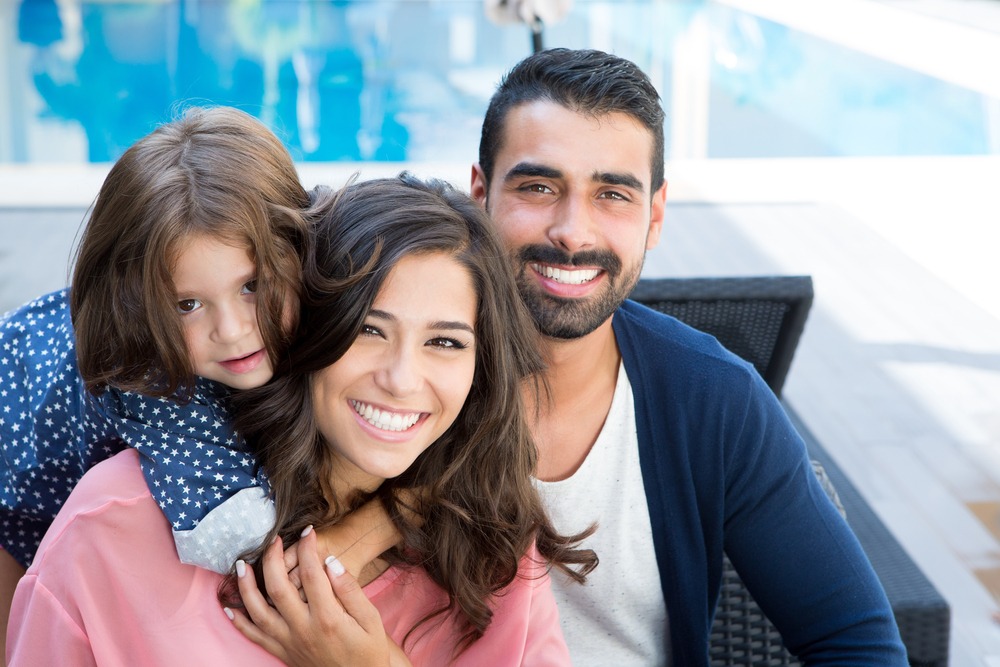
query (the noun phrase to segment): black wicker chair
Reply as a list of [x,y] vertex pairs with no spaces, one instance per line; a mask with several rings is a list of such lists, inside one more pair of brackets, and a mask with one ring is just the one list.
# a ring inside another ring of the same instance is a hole
[[[752,363],[779,398],[813,298],[812,279],[807,276],[683,278],[641,279],[630,298],[715,336],[727,348]],[[786,409],[805,440],[818,475],[856,533],[888,595],[913,667],[947,666],[950,608],[786,403]],[[781,667],[802,664],[785,649],[779,633],[757,605],[729,561],[725,557],[722,584],[709,646],[712,667],[742,666]]]

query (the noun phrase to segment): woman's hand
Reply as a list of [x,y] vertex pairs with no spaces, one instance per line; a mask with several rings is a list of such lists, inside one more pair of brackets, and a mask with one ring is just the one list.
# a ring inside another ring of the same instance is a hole
[[325,567],[318,557],[315,531],[308,528],[296,546],[298,569],[305,601],[288,575],[280,538],[270,545],[263,558],[262,567],[266,590],[274,605],[270,606],[259,591],[252,568],[241,561],[237,563],[238,585],[249,619],[241,612],[225,609],[236,626],[246,637],[286,663],[295,667],[355,665],[410,665],[405,655],[385,633],[378,610],[369,601],[355,578],[347,572],[336,558],[328,558]]

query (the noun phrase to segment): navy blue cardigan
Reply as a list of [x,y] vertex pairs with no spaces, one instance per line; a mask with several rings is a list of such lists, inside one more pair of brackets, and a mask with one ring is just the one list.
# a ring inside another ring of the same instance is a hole
[[669,633],[674,666],[707,666],[709,635],[721,580],[724,549],[761,608],[779,629],[789,649],[808,665],[907,665],[906,656],[888,600],[858,541],[817,482],[802,442],[776,398],[751,365],[725,350],[714,338],[629,300],[614,315],[613,328],[634,395],[640,459],[663,593],[670,619]]

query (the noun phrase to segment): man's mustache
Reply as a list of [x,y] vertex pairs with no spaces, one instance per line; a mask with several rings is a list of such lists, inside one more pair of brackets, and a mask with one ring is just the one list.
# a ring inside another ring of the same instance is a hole
[[521,248],[517,254],[520,263],[537,263],[564,266],[571,266],[592,268],[596,267],[602,269],[612,278],[616,277],[621,271],[621,261],[613,252],[606,250],[591,250],[570,254],[556,247],[540,245],[529,245]]

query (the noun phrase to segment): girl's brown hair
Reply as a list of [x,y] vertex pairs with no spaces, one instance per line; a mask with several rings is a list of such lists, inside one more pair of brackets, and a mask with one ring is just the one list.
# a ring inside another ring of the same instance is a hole
[[189,108],[179,119],[163,125],[130,147],[112,167],[101,188],[78,248],[69,294],[80,372],[89,391],[98,393],[108,386],[159,396],[169,396],[192,389],[194,377],[182,331],[171,273],[182,240],[196,234],[208,235],[238,247],[246,247],[257,267],[257,322],[273,365],[287,341],[288,322],[282,320],[290,301],[299,291],[301,259],[308,237],[302,211],[309,206],[309,196],[301,186],[291,157],[278,138],[255,118],[234,108]]
[[[423,182],[403,173],[399,178],[355,183],[320,204],[321,217],[316,223],[315,255],[305,268],[300,326],[272,383],[234,396],[235,425],[270,478],[276,509],[276,526],[265,545],[278,533],[286,546],[295,542],[306,525],[327,526],[372,496],[379,499],[402,535],[400,545],[385,555],[391,562],[422,567],[449,596],[449,605],[424,619],[455,612],[464,630],[460,648],[481,636],[491,620],[489,598],[514,580],[520,560],[535,539],[541,555],[579,580],[597,564],[594,552],[573,548],[580,536],[563,537],[553,529],[531,480],[537,454],[525,418],[521,386],[543,370],[534,327],[517,294],[503,245],[484,211],[470,198],[440,181]],[[400,259],[408,255],[445,252],[469,270],[477,296],[475,376],[469,396],[454,424],[399,477],[386,480],[373,494],[357,497],[351,507],[340,506],[323,492],[334,470],[330,448],[317,429],[310,393],[311,376],[336,362],[352,346],[386,278]],[[231,575],[220,593],[225,602],[235,585]],[[258,563],[264,545],[246,558]],[[582,574],[567,566],[579,564]],[[418,494],[401,493],[419,487]]]

